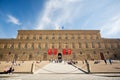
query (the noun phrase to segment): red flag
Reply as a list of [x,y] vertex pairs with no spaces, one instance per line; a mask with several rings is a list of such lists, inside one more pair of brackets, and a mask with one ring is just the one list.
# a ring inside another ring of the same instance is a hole
[[57,49],[54,49],[54,55],[58,54],[57,53]]
[[66,49],[63,49],[63,55],[66,55]]
[[71,55],[71,49],[68,49],[68,55]]
[[48,49],[48,55],[51,55],[52,53],[52,49]]

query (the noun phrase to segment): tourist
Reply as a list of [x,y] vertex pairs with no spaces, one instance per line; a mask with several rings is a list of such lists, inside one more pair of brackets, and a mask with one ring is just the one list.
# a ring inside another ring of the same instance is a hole
[[109,63],[112,64],[112,60],[110,59],[109,58]]
[[8,71],[9,75],[11,73],[13,73],[14,69],[12,66],[11,66]]
[[104,61],[106,65],[107,63],[106,59],[105,58]]

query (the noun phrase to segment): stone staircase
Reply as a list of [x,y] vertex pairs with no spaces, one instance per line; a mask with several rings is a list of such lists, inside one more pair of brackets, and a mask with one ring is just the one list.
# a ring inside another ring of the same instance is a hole
[[59,73],[57,74],[61,73],[59,74],[65,74],[78,73],[84,73],[81,71],[77,68],[76,68],[73,66],[66,63],[50,63],[48,64],[37,71],[36,73],[40,74],[43,73]]

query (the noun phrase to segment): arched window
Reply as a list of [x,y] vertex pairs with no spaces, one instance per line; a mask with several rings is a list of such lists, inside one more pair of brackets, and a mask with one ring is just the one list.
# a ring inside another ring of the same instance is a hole
[[93,42],[92,43],[92,48],[95,48],[95,46]]
[[31,48],[34,49],[34,44],[33,42]]
[[80,51],[80,54],[82,54],[82,51]]
[[11,49],[14,48],[14,43],[10,45],[12,46],[10,47]]
[[38,44],[38,48],[41,49],[41,44]]
[[29,60],[31,60],[33,57],[31,53],[29,56]]
[[79,43],[79,48],[81,48],[81,43]]

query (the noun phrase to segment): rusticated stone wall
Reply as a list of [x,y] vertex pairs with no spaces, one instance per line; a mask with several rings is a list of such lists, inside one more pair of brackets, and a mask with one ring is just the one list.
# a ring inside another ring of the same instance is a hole
[[[113,39],[101,38],[100,31],[98,30],[20,30],[19,29],[18,34],[16,39],[0,39],[0,60],[6,60],[11,61],[15,59],[16,60],[45,60],[54,59],[58,59],[58,53],[61,53],[62,57],[62,59],[74,59],[79,60],[88,59],[92,60],[97,59],[110,59],[108,58],[116,59],[120,59],[120,39]],[[72,50],[72,54],[70,55],[63,55],[62,52],[63,49],[70,49]],[[57,49],[57,55],[48,55],[48,49],[53,49],[51,50]]]

